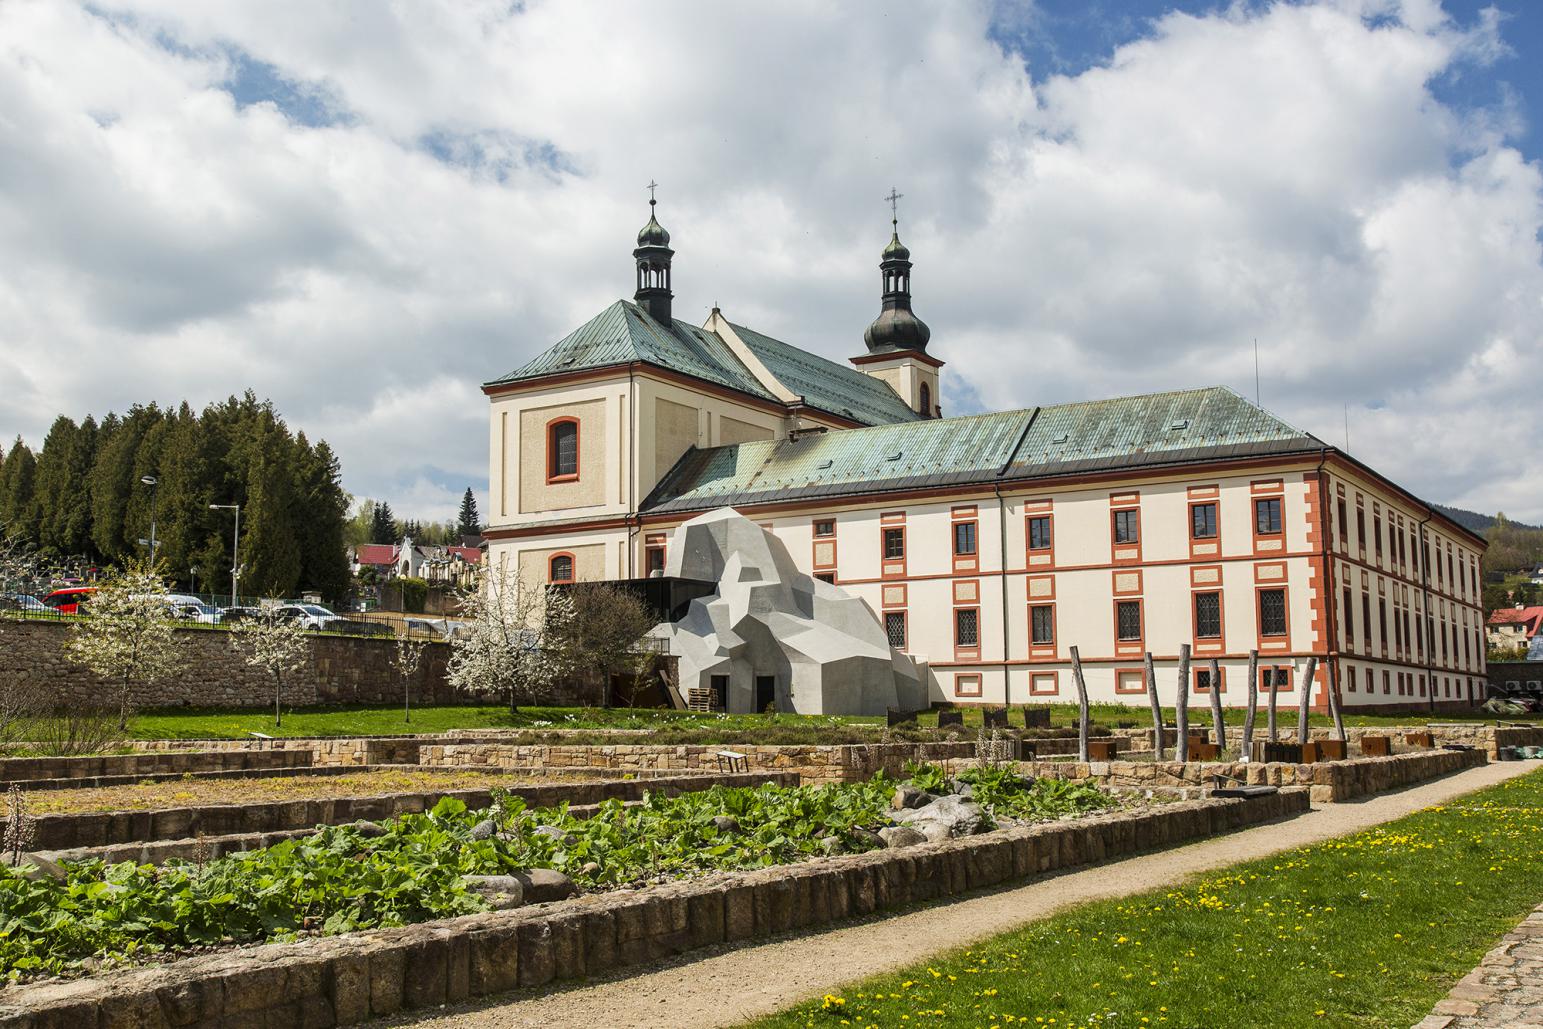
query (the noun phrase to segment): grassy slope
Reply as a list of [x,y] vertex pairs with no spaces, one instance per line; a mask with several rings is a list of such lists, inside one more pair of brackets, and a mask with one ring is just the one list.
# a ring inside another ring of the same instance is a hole
[[1543,895],[1543,770],[1366,832],[1231,868],[1198,881],[1125,899],[1090,904],[966,950],[847,988],[838,1003],[814,1001],[757,1024],[763,1027],[875,1025],[1084,1027],[1088,1026],[1408,1026],[1418,1021]]
[[[415,708],[408,723],[399,707],[346,707],[304,708],[285,711],[283,727],[275,727],[271,710],[242,711],[191,709],[148,711],[136,717],[131,729],[135,738],[242,738],[255,731],[277,736],[363,736],[445,732],[466,729],[597,728],[698,728],[725,731],[755,730],[769,726],[880,723],[882,718],[833,718],[787,715],[696,715],[689,712],[618,709],[522,708],[516,716],[499,706],[440,706]],[[1096,725],[1147,727],[1151,720],[1147,708],[1095,703],[1091,713]],[[1435,716],[1416,710],[1409,714],[1392,716],[1346,715],[1347,725],[1409,725],[1427,721],[1490,720],[1489,716],[1468,718],[1446,714]],[[1077,708],[1069,704],[1052,705],[1052,719],[1056,726],[1075,726]],[[1209,726],[1209,708],[1191,708],[1191,725]],[[979,707],[963,708],[966,725],[976,726],[982,721]],[[1242,710],[1227,710],[1224,715],[1229,724],[1242,724]],[[936,714],[921,715],[920,726],[936,726]],[[1329,726],[1329,718],[1313,715],[1312,725]],[[1283,714],[1283,724],[1295,726],[1295,714]],[[1265,715],[1261,708],[1256,723],[1262,730]],[[1013,724],[1021,726],[1021,716],[1014,712]],[[1168,707],[1164,716],[1171,722],[1174,713]]]

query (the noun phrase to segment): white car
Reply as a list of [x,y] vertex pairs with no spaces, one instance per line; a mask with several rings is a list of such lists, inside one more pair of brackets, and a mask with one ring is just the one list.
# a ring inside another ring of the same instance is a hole
[[326,631],[337,623],[345,623],[347,619],[320,605],[312,604],[285,604],[274,610],[277,618],[297,621],[305,628],[320,631]]
[[180,620],[194,621],[207,625],[216,625],[222,622],[224,612],[219,608],[204,602],[201,598],[191,595],[167,594],[166,601],[173,616]]

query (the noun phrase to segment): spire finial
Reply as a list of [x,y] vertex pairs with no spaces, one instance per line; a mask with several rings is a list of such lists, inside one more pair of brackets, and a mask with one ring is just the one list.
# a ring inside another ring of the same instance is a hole
[[646,186],[650,191],[650,205],[652,206],[656,205],[655,190],[659,184],[651,179],[650,183]]
[[892,210],[892,227],[897,234],[898,228],[897,201],[903,197],[903,194],[899,194],[896,188],[892,185],[891,193],[883,199],[890,203]]

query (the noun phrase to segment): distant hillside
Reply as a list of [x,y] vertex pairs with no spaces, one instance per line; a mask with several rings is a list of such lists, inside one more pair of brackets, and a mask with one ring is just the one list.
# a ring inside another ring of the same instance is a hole
[[[1443,514],[1469,530],[1485,534],[1497,522],[1494,516],[1437,504],[1433,506]],[[1541,527],[1508,520],[1509,524],[1516,528],[1535,531]]]

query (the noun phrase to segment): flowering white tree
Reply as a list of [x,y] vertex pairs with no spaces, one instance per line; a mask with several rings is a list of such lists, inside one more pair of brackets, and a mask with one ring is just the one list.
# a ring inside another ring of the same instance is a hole
[[393,664],[402,681],[404,700],[404,722],[410,722],[410,700],[412,683],[418,676],[424,654],[428,644],[427,640],[403,635],[397,639]]
[[238,622],[231,641],[249,665],[266,670],[273,678],[275,689],[275,726],[282,726],[282,693],[284,676],[305,666],[310,656],[310,643],[305,630],[298,620],[280,618],[272,609],[255,617]]
[[486,571],[480,584],[458,594],[465,623],[452,639],[447,678],[453,689],[496,695],[507,691],[511,713],[517,712],[520,696],[533,700],[543,699],[566,670],[548,638],[553,628],[572,616],[572,602],[566,592],[528,583],[503,567]]
[[142,566],[133,566],[100,583],[86,606],[87,617],[75,624],[66,651],[71,660],[114,684],[118,702],[118,729],[126,729],[130,708],[130,701],[135,684],[146,687],[175,675],[184,664],[161,577]]

